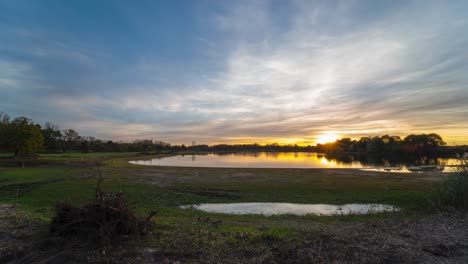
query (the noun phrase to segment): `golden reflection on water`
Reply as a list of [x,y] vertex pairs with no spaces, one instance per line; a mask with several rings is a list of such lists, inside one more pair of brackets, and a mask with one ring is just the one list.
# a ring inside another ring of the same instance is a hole
[[322,154],[318,153],[300,152],[258,152],[254,153],[241,153],[190,155],[181,155],[142,161],[133,161],[130,163],[157,166],[203,167],[249,168],[354,168],[370,170],[377,170],[403,172],[439,172],[451,170],[453,168],[442,166],[445,164],[454,164],[453,159],[438,159],[435,164],[430,164],[425,166],[408,164],[392,164],[387,161],[382,161],[378,164],[364,164],[357,160],[349,160],[346,162],[328,158]]

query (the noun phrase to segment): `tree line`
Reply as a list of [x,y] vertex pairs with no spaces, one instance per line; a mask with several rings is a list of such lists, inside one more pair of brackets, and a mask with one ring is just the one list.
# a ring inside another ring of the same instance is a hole
[[5,113],[0,112],[0,151],[12,152],[16,156],[20,156],[29,155],[40,152],[50,153],[77,152],[148,152],[146,153],[165,151],[184,151],[207,152],[213,151],[217,152],[262,151],[313,151],[313,146],[308,146],[269,144],[265,145],[253,144],[240,144],[230,145],[226,144],[208,145],[202,144],[186,146],[187,145],[172,145],[166,142],[147,139],[139,140],[135,140],[131,142],[118,142],[110,140],[103,140],[92,137],[81,136],[76,130],[70,129],[59,129],[59,127],[49,122],[42,125],[35,123],[30,119],[26,117],[19,117],[12,119]]
[[49,122],[43,125],[37,124],[27,117],[17,117],[12,119],[6,114],[0,112],[0,151],[12,152],[16,156],[29,155],[40,152],[53,153],[60,153],[74,151],[85,152],[141,152],[182,151],[207,152],[258,152],[262,151],[289,152],[321,152],[331,156],[346,154],[392,155],[398,154],[419,155],[433,155],[447,151],[446,144],[438,134],[414,134],[404,137],[384,135],[385,136],[365,137],[355,140],[348,138],[343,138],[331,143],[319,144],[315,146],[281,145],[276,143],[263,145],[257,144],[233,144],[199,145],[193,144],[189,146],[183,145],[172,145],[165,142],[146,139],[129,142],[117,142],[110,140],[103,140],[92,137],[81,136],[78,132],[72,129],[61,129],[57,126]]
[[319,144],[316,146],[316,150],[327,154],[333,156],[344,154],[367,154],[380,156],[403,155],[430,156],[439,155],[448,149],[443,147],[447,145],[439,134],[431,133],[429,134],[412,134],[405,137],[385,135],[384,136],[362,137],[357,140],[353,140],[350,138],[343,138],[331,143]]

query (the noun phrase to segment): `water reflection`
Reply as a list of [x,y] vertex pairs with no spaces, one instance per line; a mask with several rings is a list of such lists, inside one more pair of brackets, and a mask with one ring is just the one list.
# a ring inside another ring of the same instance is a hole
[[130,163],[137,164],[159,166],[205,167],[247,168],[353,168],[369,170],[374,170],[394,172],[446,172],[455,170],[458,161],[454,159],[430,158],[424,157],[412,160],[397,160],[389,158],[350,156],[331,158],[319,153],[301,152],[294,153],[290,152],[259,152],[255,153],[228,153],[220,154],[180,155],[149,160],[130,161]]
[[243,214],[251,214],[274,215],[287,214],[302,215],[306,215],[310,214],[326,216],[339,215],[362,214],[369,214],[373,213],[399,211],[399,209],[390,205],[376,204],[347,204],[341,205],[319,204],[305,204],[283,203],[228,203],[226,204],[206,204],[182,206],[180,207],[184,209],[194,209],[212,213]]

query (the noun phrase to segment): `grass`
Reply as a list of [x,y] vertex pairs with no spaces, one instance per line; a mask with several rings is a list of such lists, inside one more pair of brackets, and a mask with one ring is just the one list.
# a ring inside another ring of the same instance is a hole
[[87,159],[105,159],[121,157],[134,156],[138,155],[137,154],[136,152],[108,152],[86,153],[76,152],[72,152],[70,153],[47,154],[41,154],[39,155],[40,159],[47,160],[54,160]]
[[[321,171],[293,169],[233,169],[211,168],[180,168],[162,167],[154,168],[128,164],[125,159],[110,159],[104,169],[105,179],[103,187],[108,191],[122,191],[142,211],[148,210],[155,205],[170,208],[183,204],[227,202],[277,202],[342,204],[347,203],[386,203],[412,210],[424,203],[427,194],[434,186],[433,182],[424,180],[418,183],[418,175],[399,175],[383,174],[379,176],[373,175],[349,175],[359,173],[350,170],[350,174],[344,173],[329,175]],[[24,193],[20,198],[21,204],[39,210],[49,207],[58,199],[81,200],[92,197],[95,186],[95,167],[39,166],[22,168],[11,167],[0,169],[0,199],[3,201],[12,200],[13,186],[24,186]],[[100,157],[115,157],[119,155],[101,153]],[[87,157],[95,159],[96,155],[91,155]]]
[[[432,213],[432,209],[427,206],[427,196],[438,185],[437,176],[418,174],[413,175],[392,173],[366,172],[349,169],[326,170],[316,169],[248,169],[154,167],[129,164],[130,159],[150,158],[154,156],[138,156],[134,153],[73,153],[63,154],[41,155],[41,159],[59,160],[90,159],[102,159],[106,163],[103,168],[104,180],[102,187],[104,192],[122,192],[140,216],[158,208],[155,234],[148,239],[145,246],[157,248],[168,254],[192,254],[212,249],[217,245],[224,245],[216,250],[224,254],[226,250],[248,252],[254,255],[277,244],[300,240],[300,234],[320,230],[326,225],[367,221],[378,221],[390,218],[419,217]],[[92,198],[95,193],[97,172],[95,167],[86,167],[74,165],[46,165],[22,168],[16,167],[0,167],[0,203],[17,203],[19,207],[35,219],[39,219],[44,224],[49,222],[54,212],[53,207],[57,202],[64,201],[79,204]],[[324,217],[311,215],[305,216],[284,215],[272,216],[212,214],[198,211],[178,209],[179,205],[223,202],[274,202],[343,204],[348,203],[383,203],[401,207],[401,212],[366,215],[331,216]]]
[[[46,160],[60,160],[67,161],[65,160],[87,159],[105,159],[123,157],[136,156],[139,154],[136,152],[93,152],[89,153],[75,152],[68,152],[66,153],[49,153],[39,154],[39,159]],[[0,153],[0,157],[12,157],[14,153],[8,153],[2,152],[4,153]]]

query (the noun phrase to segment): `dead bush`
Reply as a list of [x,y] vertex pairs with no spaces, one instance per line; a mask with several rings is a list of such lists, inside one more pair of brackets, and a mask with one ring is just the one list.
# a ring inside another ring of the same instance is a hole
[[98,180],[95,195],[95,199],[79,207],[74,206],[70,203],[60,203],[56,205],[56,215],[53,219],[50,226],[50,233],[64,237],[69,237],[84,238],[90,241],[108,244],[118,242],[132,238],[144,236],[150,233],[153,228],[154,224],[151,219],[157,212],[151,212],[148,217],[137,217],[123,197],[121,193],[102,193],[101,186],[103,180],[100,166],[102,165],[97,161]]
[[53,219],[49,230],[53,234],[65,237],[75,237],[103,243],[111,243],[129,239],[146,235],[150,233],[154,224],[151,219],[155,212],[151,213],[148,217],[137,217],[120,194],[101,194],[100,198],[86,203],[78,208],[69,203],[60,203],[56,205],[56,215]]

